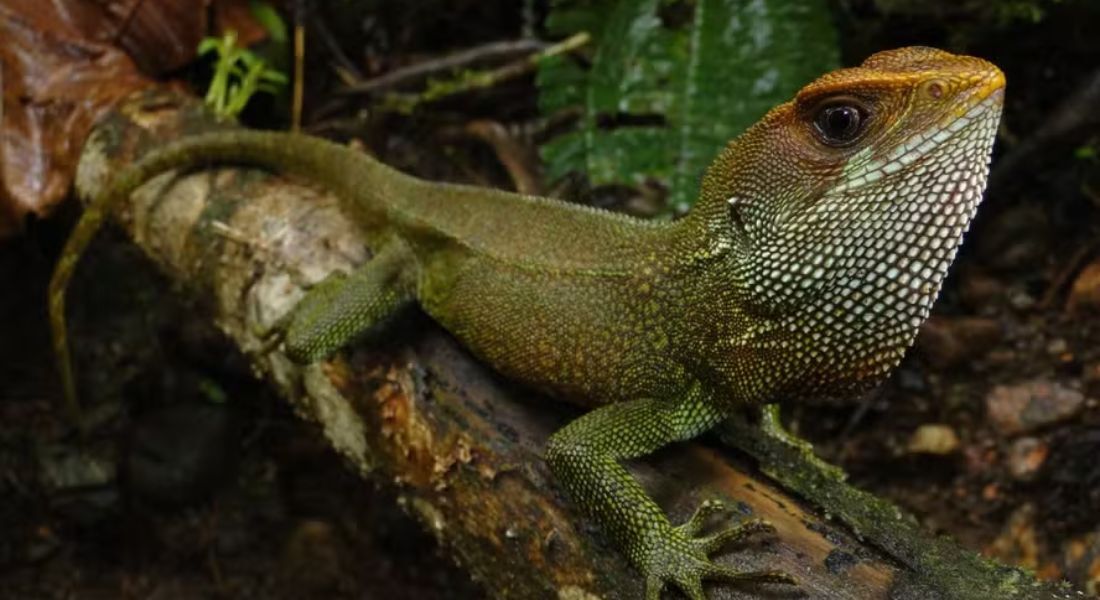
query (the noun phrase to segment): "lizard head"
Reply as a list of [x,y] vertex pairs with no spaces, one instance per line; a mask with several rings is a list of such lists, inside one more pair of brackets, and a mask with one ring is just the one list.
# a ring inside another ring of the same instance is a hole
[[780,105],[728,146],[706,173],[700,205],[710,234],[718,236],[717,247],[728,248],[742,308],[752,316],[741,343],[780,360],[769,369],[787,383],[787,395],[843,394],[880,380],[899,360],[929,312],[982,195],[1003,99],[1004,77],[994,64],[922,46],[877,53],[858,67],[832,71],[803,88],[792,101]]

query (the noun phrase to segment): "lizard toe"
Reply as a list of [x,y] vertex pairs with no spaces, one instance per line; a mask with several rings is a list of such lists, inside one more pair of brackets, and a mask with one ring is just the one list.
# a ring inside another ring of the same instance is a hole
[[702,530],[707,521],[711,516],[723,513],[727,510],[725,505],[721,500],[715,499],[709,499],[702,502],[697,508],[693,515],[683,524],[674,528],[688,537],[694,537]]
[[665,529],[663,534],[651,536],[648,542],[647,560],[641,566],[646,575],[646,600],[658,600],[664,588],[669,584],[679,589],[691,600],[706,600],[706,595],[703,590],[703,580],[716,580],[731,583],[771,583],[796,585],[795,579],[786,573],[775,571],[742,572],[727,566],[715,564],[709,554],[732,542],[757,533],[775,531],[774,526],[764,519],[753,519],[728,526],[714,534],[698,537],[697,534],[709,516],[722,512],[725,508],[720,501],[708,501],[700,505],[691,518],[682,525]]
[[694,545],[703,553],[708,555],[732,543],[758,533],[775,533],[775,527],[769,522],[763,519],[753,519],[729,526],[713,534],[703,537],[693,539]]

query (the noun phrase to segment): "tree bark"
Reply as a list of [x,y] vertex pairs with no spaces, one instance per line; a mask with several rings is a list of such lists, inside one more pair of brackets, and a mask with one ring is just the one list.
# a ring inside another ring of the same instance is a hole
[[[386,339],[360,343],[321,364],[301,368],[270,347],[262,335],[301,298],[305,288],[335,270],[349,270],[370,255],[354,224],[340,213],[337,199],[307,182],[223,165],[194,173],[165,175],[144,186],[115,216],[131,237],[167,274],[200,301],[208,315],[303,418],[317,423],[328,440],[363,477],[374,477],[400,489],[410,509],[492,596],[503,598],[639,598],[644,590],[639,576],[591,522],[567,502],[540,457],[548,434],[578,414],[577,410],[507,383],[471,357],[451,338],[422,315],[408,314],[384,334]],[[763,517],[776,524],[777,536],[725,552],[720,561],[746,570],[780,569],[798,577],[802,593],[783,586],[738,587],[711,585],[709,598],[779,598],[870,599],[897,597],[958,597],[910,594],[936,589],[936,577],[922,574],[920,562],[892,555],[813,511],[755,471],[750,458],[719,446],[713,439],[672,447],[630,467],[675,523],[682,522],[704,498],[721,498],[734,508],[732,518]],[[84,148],[76,187],[86,198],[108,182],[110,175],[147,151],[179,137],[219,127],[192,99],[161,90],[132,96],[100,124]],[[914,532],[916,549],[924,539]]]

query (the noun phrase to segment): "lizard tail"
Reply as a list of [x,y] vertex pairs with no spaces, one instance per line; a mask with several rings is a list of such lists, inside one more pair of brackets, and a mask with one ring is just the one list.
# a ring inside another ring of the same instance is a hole
[[318,138],[290,133],[233,130],[191,136],[153,151],[126,168],[91,200],[66,242],[49,283],[48,302],[52,342],[63,388],[65,412],[82,435],[85,429],[72,365],[65,318],[65,293],[80,258],[113,208],[149,179],[172,169],[184,168],[191,169],[210,164],[234,164],[260,167],[325,183],[342,198],[357,200],[344,204],[361,212],[354,217],[365,227],[383,223],[388,209],[385,199],[400,197],[398,188],[415,180],[362,153],[349,152],[346,147]]

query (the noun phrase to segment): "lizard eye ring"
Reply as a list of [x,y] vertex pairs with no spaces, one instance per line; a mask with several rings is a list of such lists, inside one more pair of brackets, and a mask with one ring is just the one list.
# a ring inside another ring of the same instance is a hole
[[818,105],[814,112],[813,121],[814,133],[823,144],[833,147],[845,147],[859,139],[865,130],[870,114],[863,104],[854,98],[848,97],[840,97],[827,100]]

